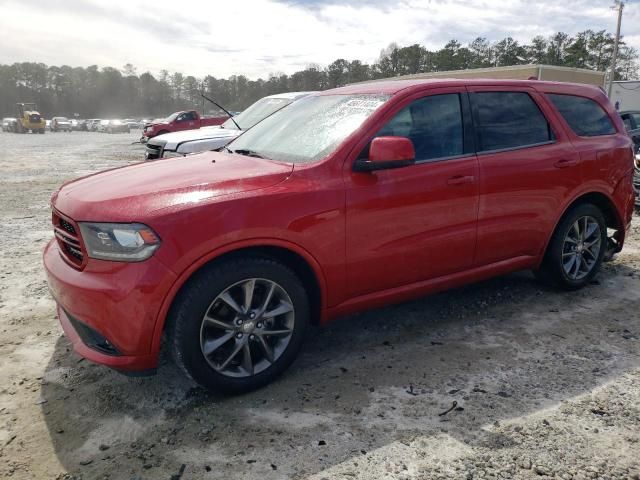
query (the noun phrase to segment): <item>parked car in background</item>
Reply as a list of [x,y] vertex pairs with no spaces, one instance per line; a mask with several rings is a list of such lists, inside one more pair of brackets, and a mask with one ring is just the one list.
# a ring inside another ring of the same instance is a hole
[[159,122],[156,122],[145,125],[143,133],[143,141],[162,134],[178,131],[196,129],[207,126],[221,125],[229,116],[219,117],[203,117],[194,109],[189,111],[184,111],[176,112]]
[[627,131],[631,137],[636,147],[640,149],[640,111],[624,111],[619,113],[623,121],[625,127]]
[[238,115],[228,119],[221,125],[177,132],[160,135],[152,138],[147,141],[145,149],[145,159],[150,160],[170,156],[183,156],[188,154],[217,149],[224,146],[243,132],[270,115],[297,100],[316,92],[290,92],[264,97],[253,104]]
[[127,124],[130,130],[131,129],[139,129],[143,127],[143,125],[141,122],[134,119],[124,119],[123,122]]
[[626,130],[634,143],[634,148],[636,152],[635,156],[634,183],[634,187],[636,191],[636,206],[640,208],[640,111],[622,111],[620,115]]
[[12,117],[6,117],[2,119],[2,121],[1,128],[3,132],[11,132],[15,131],[16,126],[17,122],[17,119]]
[[538,81],[429,79],[357,84],[305,97],[262,121],[231,142],[225,150],[114,169],[65,184],[52,198],[54,238],[43,251],[50,290],[57,302],[59,319],[76,352],[90,360],[130,372],[154,372],[162,343],[185,373],[208,389],[241,392],[264,386],[284,371],[296,357],[309,324],[324,324],[339,316],[413,298],[517,270],[532,269],[541,280],[570,291],[591,284],[603,261],[622,249],[633,212],[633,149],[621,119],[601,89],[584,85]]
[[65,117],[54,117],[51,119],[50,130],[53,132],[60,132],[62,131],[67,132],[71,132],[72,129],[70,120]]
[[98,131],[111,134],[116,133],[130,133],[129,125],[121,120],[115,119],[111,120],[101,120],[98,126]]
[[70,122],[72,131],[87,131],[87,121],[82,119],[71,119]]
[[93,132],[98,131],[98,127],[101,121],[101,119],[91,119],[87,120],[87,130]]

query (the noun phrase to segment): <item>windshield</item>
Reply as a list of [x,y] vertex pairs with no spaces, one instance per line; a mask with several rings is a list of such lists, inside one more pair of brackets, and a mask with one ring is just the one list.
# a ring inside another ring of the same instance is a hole
[[157,123],[169,123],[174,121],[181,112],[176,112],[172,114],[164,119],[160,120],[161,121]]
[[240,127],[240,129],[245,130],[251,128],[257,123],[294,101],[292,99],[278,98],[264,98],[256,102],[239,114],[233,117],[233,119],[229,119],[222,124],[222,127],[226,129],[238,129],[234,122],[235,121]]
[[318,160],[329,154],[352,133],[378,108],[388,100],[389,95],[323,95],[307,97],[297,101],[287,108],[274,114],[240,136],[227,147],[234,151],[247,151],[256,156],[294,163],[306,163]]

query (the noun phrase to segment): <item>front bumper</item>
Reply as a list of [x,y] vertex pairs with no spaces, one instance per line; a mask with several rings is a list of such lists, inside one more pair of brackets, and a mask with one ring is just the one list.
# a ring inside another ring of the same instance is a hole
[[161,158],[163,157],[165,143],[147,141],[145,148],[145,160],[151,160]]
[[[58,315],[64,331],[78,354],[90,361],[128,372],[148,371],[157,368],[158,352],[152,350],[152,339],[161,306],[166,294],[175,280],[175,275],[153,257],[146,261],[137,263],[127,263],[109,262],[92,259],[81,272],[63,260],[57,242],[53,239],[46,247],[44,253],[44,263],[50,290],[57,303]],[[91,341],[95,338],[104,339],[110,348],[104,348],[104,342]]]

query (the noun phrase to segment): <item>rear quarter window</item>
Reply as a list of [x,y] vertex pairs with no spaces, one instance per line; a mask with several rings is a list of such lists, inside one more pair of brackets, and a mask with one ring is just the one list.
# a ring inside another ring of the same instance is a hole
[[596,101],[586,98],[573,95],[561,94],[549,94],[547,95],[576,135],[588,137],[593,136],[608,135],[616,133],[614,125],[605,110]]

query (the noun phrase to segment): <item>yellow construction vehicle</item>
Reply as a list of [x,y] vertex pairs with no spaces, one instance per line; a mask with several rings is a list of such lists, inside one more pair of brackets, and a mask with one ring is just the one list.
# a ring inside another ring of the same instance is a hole
[[44,134],[46,123],[44,119],[37,110],[37,105],[34,103],[16,103],[17,111],[17,122],[15,126],[15,133],[26,133],[28,132]]

